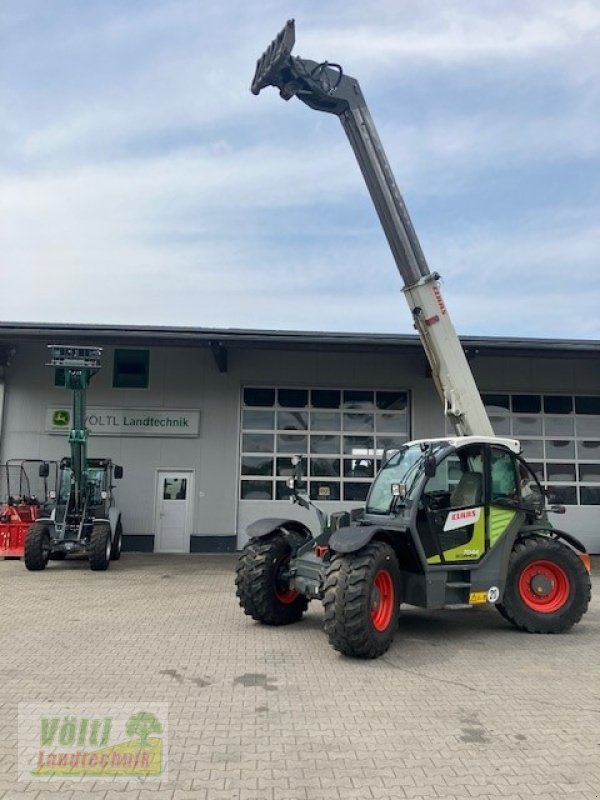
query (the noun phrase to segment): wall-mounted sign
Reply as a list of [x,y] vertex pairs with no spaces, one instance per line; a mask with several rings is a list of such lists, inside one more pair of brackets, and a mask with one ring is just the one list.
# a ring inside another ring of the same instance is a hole
[[[107,408],[88,408],[86,415],[86,426],[92,435],[171,437],[195,437],[199,435],[200,411],[129,408],[123,409]],[[53,406],[47,408],[45,428],[46,432],[65,434],[72,426],[71,418],[72,412],[68,406]]]

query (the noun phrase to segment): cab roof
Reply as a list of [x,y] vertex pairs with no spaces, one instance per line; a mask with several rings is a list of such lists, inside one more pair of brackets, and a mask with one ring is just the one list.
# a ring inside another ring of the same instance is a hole
[[490,444],[503,446],[510,450],[516,454],[520,454],[522,450],[520,441],[515,439],[503,437],[469,435],[471,436],[449,436],[436,438],[415,440],[407,442],[407,446],[418,444],[428,445],[435,444],[447,444],[455,448],[460,448],[467,445],[478,444]]

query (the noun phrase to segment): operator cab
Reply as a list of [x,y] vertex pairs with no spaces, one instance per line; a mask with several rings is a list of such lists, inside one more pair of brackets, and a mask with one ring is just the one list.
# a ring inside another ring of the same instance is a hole
[[417,535],[428,565],[479,561],[492,548],[511,524],[522,524],[527,518],[531,523],[544,512],[544,492],[535,475],[519,455],[519,443],[514,440],[491,437],[462,437],[412,442],[403,447],[386,462],[372,485],[364,514],[379,525],[385,516],[395,526],[403,523]]

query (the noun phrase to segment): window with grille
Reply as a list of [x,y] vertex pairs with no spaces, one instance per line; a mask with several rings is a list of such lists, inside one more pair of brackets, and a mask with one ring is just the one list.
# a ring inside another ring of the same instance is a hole
[[271,387],[249,387],[242,389],[240,498],[244,500],[286,500],[290,493],[285,481],[292,473],[291,456],[301,455],[310,498],[320,501],[364,502],[384,451],[399,447],[410,438],[409,398],[408,391]]
[[519,394],[482,394],[495,434],[505,436],[512,436],[520,440],[523,448],[523,455],[537,475],[541,483],[555,494],[558,502],[567,505],[600,505],[600,397],[590,396]]

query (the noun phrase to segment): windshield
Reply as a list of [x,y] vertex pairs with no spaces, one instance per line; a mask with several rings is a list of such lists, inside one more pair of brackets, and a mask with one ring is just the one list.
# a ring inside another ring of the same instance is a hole
[[366,509],[366,514],[389,514],[394,497],[391,488],[393,484],[403,484],[406,488],[406,499],[410,499],[411,494],[423,474],[425,455],[435,453],[441,445],[435,445],[424,450],[420,444],[414,444],[402,449],[389,459],[378,474],[372,486],[367,500]]

